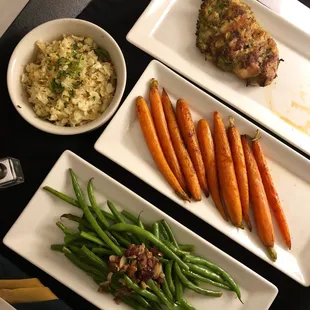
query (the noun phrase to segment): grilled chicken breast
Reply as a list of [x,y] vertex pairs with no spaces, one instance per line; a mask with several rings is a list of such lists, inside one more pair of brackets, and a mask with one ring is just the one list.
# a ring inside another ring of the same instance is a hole
[[216,66],[225,71],[233,72],[239,77],[246,80],[248,85],[268,86],[276,77],[279,63],[279,58],[277,46],[273,39],[260,25],[257,21],[250,7],[246,4],[239,0],[205,0],[201,6],[197,23],[197,29],[196,34],[197,38],[196,45],[205,56],[205,59],[213,62]]

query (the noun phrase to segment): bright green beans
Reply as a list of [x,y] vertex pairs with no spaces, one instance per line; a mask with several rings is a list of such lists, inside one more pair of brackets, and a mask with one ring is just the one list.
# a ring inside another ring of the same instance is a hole
[[190,270],[198,274],[203,276],[204,277],[208,278],[217,282],[222,283],[224,284],[225,282],[219,275],[212,271],[208,269],[194,264],[188,263],[186,264],[188,265]]
[[160,238],[159,231],[159,226],[158,222],[154,222],[152,225],[152,232],[156,237],[157,238],[159,239]]
[[155,310],[162,310],[161,306],[157,303],[155,302],[150,302],[151,308]]
[[178,244],[173,233],[171,228],[166,220],[161,220],[161,222],[165,229],[168,235],[169,240],[174,246],[178,248]]
[[95,231],[106,244],[118,255],[122,255],[122,252],[120,248],[114,243],[111,240],[101,228],[90,211],[88,206],[85,201],[84,194],[83,194],[79,184],[78,183],[77,178],[75,174],[72,169],[68,170],[70,171],[73,187],[79,203],[83,211],[86,218],[91,225],[94,229]]
[[138,302],[138,303],[144,307],[149,308],[150,306],[149,302],[141,296],[138,294],[133,294],[130,296]]
[[236,294],[238,297],[241,302],[241,295],[240,290],[238,286],[230,275],[224,270],[220,267],[213,263],[208,261],[205,259],[191,255],[186,255],[184,259],[185,261],[190,262],[194,264],[205,266],[207,267],[222,277],[229,285]]
[[79,235],[83,238],[99,245],[104,246],[105,246],[105,243],[100,239],[86,232],[84,232],[82,231]]
[[195,285],[187,279],[185,275],[182,272],[178,264],[178,263],[175,262],[174,267],[177,275],[184,286],[196,292],[196,293],[208,296],[219,297],[221,297],[222,293],[223,292],[217,291],[216,291],[200,288],[200,287]]
[[155,302],[161,303],[161,301],[156,295],[149,291],[145,289],[142,289],[135,283],[125,274],[124,275],[124,279],[127,286],[135,292],[146,298]]
[[62,250],[65,245],[63,244],[52,244],[51,246],[51,250],[55,251],[62,252]]
[[65,226],[62,222],[58,221],[57,223],[56,221],[56,225],[62,230],[65,235],[73,235],[74,233],[74,232]]
[[161,300],[168,308],[170,310],[174,310],[175,308],[175,306],[170,302],[166,296],[157,285],[154,281],[150,279],[150,280],[147,281],[147,284],[151,289]]
[[159,230],[161,237],[163,240],[168,240],[169,242],[169,237],[165,228],[161,222],[160,221],[158,222],[159,226]]
[[116,220],[113,214],[110,213],[106,211],[102,210],[101,210],[103,214],[106,218],[107,219],[111,221],[117,222],[116,221]]
[[[116,208],[112,202],[108,200],[107,202],[108,206],[115,218],[116,218],[117,222],[122,223],[126,223],[121,214]],[[135,236],[133,235],[132,235],[128,237],[130,237],[130,238],[134,244],[141,244],[140,240]]]
[[67,247],[63,247],[63,252],[68,259],[75,265],[84,271],[84,272],[88,273],[88,272],[99,276],[100,277],[104,277],[105,279],[105,274],[102,272],[98,270],[98,269],[83,262],[72,253]]
[[185,301],[184,297],[179,303],[182,308],[182,309],[187,310],[196,310],[193,306],[188,303],[186,299]]
[[183,272],[186,276],[200,281],[203,282],[207,283],[220,288],[227,290],[232,290],[228,285],[218,282],[212,280],[208,278],[202,276],[198,274],[191,271],[189,271],[183,270]]
[[102,211],[98,205],[95,198],[94,193],[93,185],[92,183],[92,179],[90,179],[87,186],[87,189],[89,200],[94,211],[97,216],[98,219],[105,229],[107,229],[109,225],[109,224],[105,217],[101,211]]
[[187,254],[186,253],[182,251],[178,248],[174,246],[171,242],[167,240],[163,240],[162,242],[168,247],[177,255],[181,257],[185,257],[183,256]]
[[105,262],[99,257],[94,253],[87,248],[88,247],[82,246],[81,250],[95,266],[97,266],[98,270],[100,267],[100,270],[107,271],[107,266],[106,262]]
[[165,277],[162,284],[162,286],[161,286],[163,291],[167,297],[172,303],[174,299],[171,291],[170,290],[169,286],[168,285],[167,280]]
[[64,241],[66,245],[71,244],[71,243],[76,241],[80,239],[81,238],[80,233],[75,233],[73,234],[67,235],[64,237]]
[[170,290],[172,294],[175,294],[175,286],[172,277],[172,272],[173,262],[171,259],[165,266],[165,278],[169,287]]
[[113,232],[112,234],[119,243],[124,246],[127,247],[131,244],[133,243],[131,242],[126,238],[128,236],[123,235],[125,236],[123,236],[117,232]]
[[121,299],[123,303],[127,304],[127,305],[133,309],[138,310],[147,310],[147,308],[141,305],[133,299],[129,297],[122,297]]
[[72,221],[79,223],[79,224],[84,226],[86,228],[90,230],[94,230],[93,229],[89,223],[87,221],[80,217],[73,214],[67,213],[69,214],[65,214],[61,215],[60,219],[65,218]]
[[194,251],[194,246],[190,244],[179,244],[179,249],[186,252],[190,252]]
[[186,270],[189,270],[189,267],[172,251],[161,241],[157,238],[151,233],[145,230],[144,230],[137,226],[129,224],[119,223],[113,225],[109,227],[109,230],[113,231],[117,231],[130,232],[139,236],[143,237],[158,247],[162,253],[166,255],[169,258],[178,262],[181,267]]
[[183,286],[178,276],[175,273],[174,281],[175,279],[175,293],[176,299],[179,303],[183,298]]
[[114,251],[113,253],[111,250],[104,248],[92,248],[92,252],[98,255],[102,255],[103,256],[108,255],[106,256],[114,255]]
[[125,210],[122,210],[121,213],[122,215],[134,224],[137,225],[138,222],[137,219],[134,215],[129,212]]

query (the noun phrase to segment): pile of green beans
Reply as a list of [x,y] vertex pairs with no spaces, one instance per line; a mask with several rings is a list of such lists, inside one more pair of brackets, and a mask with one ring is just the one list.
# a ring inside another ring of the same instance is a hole
[[[166,307],[170,310],[176,310],[180,309],[191,310],[196,309],[186,301],[183,295],[185,288],[200,294],[213,297],[221,297],[223,292],[200,287],[200,283],[205,283],[227,291],[234,291],[241,301],[240,289],[231,276],[219,266],[203,258],[193,255],[194,246],[189,244],[179,244],[170,226],[166,220],[161,220],[148,225],[141,220],[141,213],[136,216],[125,210],[119,212],[111,201],[106,201],[111,213],[101,210],[95,198],[92,178],[88,183],[87,189],[88,203],[78,182],[76,174],[71,169],[69,170],[76,199],[70,197],[46,185],[44,189],[66,202],[81,209],[83,213],[82,217],[72,214],[63,214],[56,224],[64,234],[64,244],[51,244],[51,249],[62,253],[75,265],[91,277],[99,285],[106,283],[109,272],[108,262],[110,255],[123,256],[127,247],[132,244],[144,244],[148,248],[155,248],[165,256],[159,258],[164,274],[163,282],[160,286],[155,280],[149,279],[146,283],[148,288],[142,288],[123,272],[114,272],[108,287],[103,290],[115,295],[119,289],[125,285],[133,292],[128,296],[121,297],[122,301],[134,309],[161,309]],[[61,220],[65,219],[78,223],[78,231],[67,228]]]

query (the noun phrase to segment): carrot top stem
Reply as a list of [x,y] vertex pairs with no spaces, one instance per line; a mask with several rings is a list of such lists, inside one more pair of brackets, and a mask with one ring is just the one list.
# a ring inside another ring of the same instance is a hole
[[234,118],[231,116],[229,116],[229,127],[234,127],[235,125]]
[[277,259],[277,253],[275,249],[273,248],[275,247],[267,247],[268,252],[273,262],[275,262]]
[[152,78],[150,83],[150,87],[153,88],[158,88],[158,84],[159,85],[157,80],[154,78]]
[[257,129],[255,135],[252,139],[252,142],[259,140],[261,138],[259,129]]

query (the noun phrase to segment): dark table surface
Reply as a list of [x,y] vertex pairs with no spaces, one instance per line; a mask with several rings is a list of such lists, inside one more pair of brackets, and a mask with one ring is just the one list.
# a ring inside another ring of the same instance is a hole
[[[0,238],[2,239],[20,214],[62,152],[67,149],[71,150],[126,186],[198,234],[276,285],[280,291],[271,308],[272,309],[310,310],[310,289],[302,286],[248,251],[184,209],[180,207],[113,162],[96,152],[93,147],[95,142],[105,128],[104,126],[92,132],[76,136],[58,136],[45,133],[36,129],[23,120],[15,110],[7,93],[6,78],[6,71],[9,58],[18,41],[31,29],[45,21],[62,17],[76,17],[90,21],[102,27],[112,35],[120,46],[125,57],[128,72],[126,89],[123,98],[125,98],[152,58],[126,41],[125,36],[148,4],[149,0],[65,0],[31,0],[8,30],[0,40],[0,92],[1,96],[0,107],[0,157],[11,156],[20,159],[25,177],[24,184],[0,191]],[[37,277],[59,297],[74,309],[95,309],[94,306],[42,271],[7,248],[1,243],[0,252],[18,266],[31,277]],[[303,0],[304,4],[310,6],[309,0]]]

